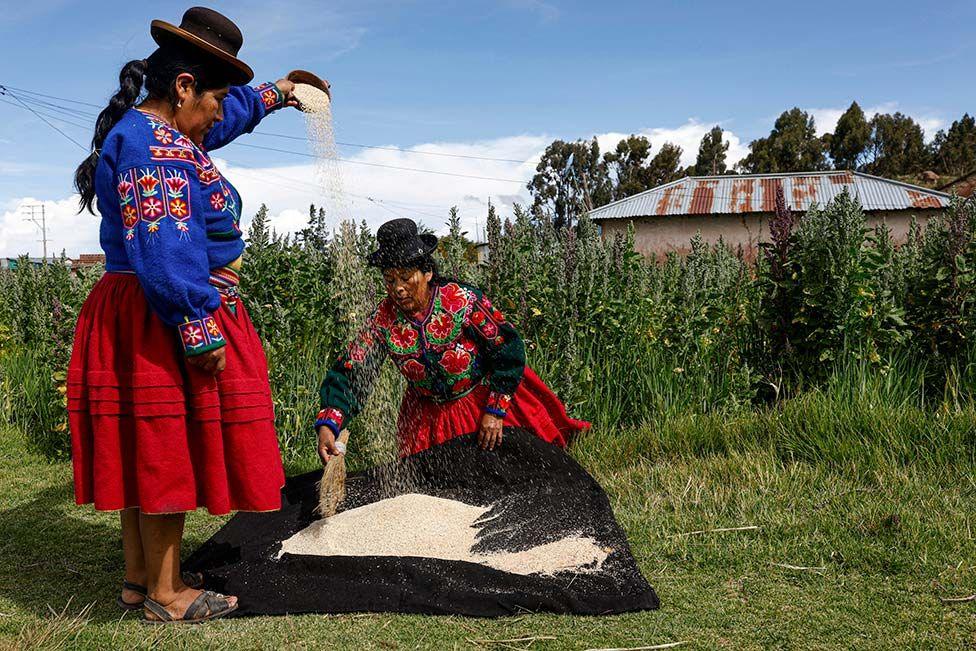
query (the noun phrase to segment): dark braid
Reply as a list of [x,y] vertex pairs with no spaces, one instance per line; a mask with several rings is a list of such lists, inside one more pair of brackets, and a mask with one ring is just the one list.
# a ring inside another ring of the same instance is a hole
[[142,92],[143,81],[147,66],[147,60],[134,60],[127,63],[122,69],[119,76],[120,88],[110,100],[108,105],[98,116],[92,141],[92,152],[78,167],[75,174],[75,187],[81,196],[79,211],[86,209],[94,215],[93,204],[95,196],[94,176],[102,146],[107,135],[129,108],[135,106]]
[[193,50],[171,46],[157,49],[147,60],[132,60],[123,67],[119,75],[120,87],[107,106],[98,116],[92,141],[92,151],[78,167],[75,174],[75,188],[80,193],[79,212],[86,209],[94,215],[93,205],[95,198],[94,176],[103,144],[108,134],[130,108],[136,106],[144,89],[148,98],[169,100],[175,109],[176,101],[175,79],[181,74],[189,72],[195,79],[194,92],[198,94],[208,90],[214,90],[228,86],[228,69],[217,64],[204,64]]

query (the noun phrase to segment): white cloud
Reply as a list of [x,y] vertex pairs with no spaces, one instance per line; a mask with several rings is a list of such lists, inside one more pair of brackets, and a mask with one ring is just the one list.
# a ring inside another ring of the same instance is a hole
[[[42,200],[26,197],[8,203],[0,219],[0,254],[11,257],[26,254],[37,256],[42,255],[41,230],[27,218],[25,209],[29,206],[43,205],[47,229],[48,243],[48,255],[60,255],[63,248],[70,255],[86,252],[99,252],[98,237],[99,218],[87,213],[77,213],[78,197],[74,195],[60,200]],[[34,212],[40,218],[39,209]]]
[[[309,203],[325,207],[331,224],[343,217],[366,221],[373,228],[397,215],[421,221],[439,232],[444,232],[450,206],[457,205],[469,237],[479,238],[484,229],[489,197],[503,218],[511,216],[512,203],[531,203],[525,184],[531,178],[540,155],[553,139],[546,135],[519,135],[499,139],[468,142],[438,142],[419,145],[407,151],[369,149],[348,157],[352,163],[339,164],[344,194],[338,199],[332,191],[334,174],[329,169],[319,170],[314,162],[292,165],[255,168],[238,165],[235,154],[242,151],[231,146],[214,153],[217,165],[242,194],[245,208],[244,228],[262,202],[271,210],[271,226],[280,233],[292,233],[306,225]],[[45,202],[49,224],[50,253],[66,249],[69,255],[98,251],[98,220],[85,213],[76,215],[77,197]],[[39,234],[33,225],[22,220],[21,207],[37,201],[28,197],[11,202],[0,221],[0,255],[27,253],[40,254]],[[683,148],[682,165],[693,164],[701,138],[714,124],[691,120],[676,127],[656,127],[637,131],[651,140],[654,153],[667,141]],[[747,151],[736,134],[727,130],[724,135],[730,143],[729,164],[744,156]],[[613,148],[626,132],[599,134],[597,138],[603,151]],[[392,169],[376,165],[402,167],[461,175],[450,176]],[[409,152],[449,154],[445,156],[423,155]],[[330,172],[322,183],[320,171]]]
[[[833,132],[839,119],[850,106],[839,108],[816,108],[804,109],[814,117],[817,136]],[[932,141],[937,131],[945,126],[945,122],[942,118],[929,114],[909,114],[923,129],[926,141]],[[899,110],[898,102],[891,101],[870,107],[862,107],[867,120],[871,120],[876,115],[880,113],[893,113]]]
[[[652,143],[652,155],[658,151],[663,144],[670,143],[680,146],[682,150],[681,165],[686,166],[693,165],[696,161],[700,143],[705,134],[709,132],[716,123],[710,122],[706,123],[695,119],[689,119],[686,123],[677,127],[660,127],[648,128],[640,130],[635,134],[644,136]],[[730,167],[748,154],[748,148],[733,131],[723,130],[723,139],[730,145],[727,155],[727,163]],[[598,136],[598,141],[602,152],[612,150],[620,140],[631,134],[612,132]]]

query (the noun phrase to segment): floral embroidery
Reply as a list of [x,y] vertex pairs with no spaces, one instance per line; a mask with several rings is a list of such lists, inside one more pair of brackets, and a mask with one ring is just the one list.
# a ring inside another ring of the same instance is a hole
[[159,126],[152,132],[158,142],[164,145],[168,145],[173,143],[173,134],[170,130],[163,126]]
[[156,198],[150,197],[142,201],[141,205],[144,217],[151,217],[149,218],[157,217],[163,214],[163,204]]
[[224,339],[218,325],[213,317],[209,316],[202,319],[188,320],[178,326],[180,336],[185,352],[190,353],[211,347],[215,344],[223,343]]
[[208,317],[203,321],[212,341],[222,341],[223,337],[218,325],[213,317]]
[[182,328],[184,343],[190,346],[194,346],[203,342],[203,330],[196,325],[191,323],[186,325]]
[[156,172],[152,168],[147,168],[142,171],[142,174],[137,181],[143,197],[154,197],[157,193],[157,188],[159,184],[159,178],[156,176]]
[[182,198],[184,189],[188,186],[188,181],[184,173],[176,170],[172,170],[165,176],[165,183],[168,195],[172,198]]
[[414,359],[409,359],[400,366],[400,370],[407,379],[413,382],[418,382],[426,378],[426,369],[422,363]]
[[497,334],[497,326],[480,311],[475,311],[472,315],[471,319],[483,336],[488,339],[494,338]]
[[120,177],[119,182],[117,186],[117,190],[123,205],[128,204],[131,200],[129,194],[134,187],[126,174],[122,174]]
[[357,343],[350,347],[349,353],[349,357],[351,361],[361,364],[366,360],[367,352],[365,348]]
[[418,346],[418,333],[413,327],[406,323],[401,322],[393,325],[390,329],[389,340],[393,349],[397,352],[402,354],[414,352]]
[[130,171],[120,174],[117,186],[120,202],[121,215],[124,227],[131,230],[139,220],[138,212],[134,204],[136,200],[134,191],[136,187],[131,180],[131,169]]
[[384,299],[377,310],[375,316],[375,323],[377,327],[383,330],[388,330],[392,325],[396,318],[396,309],[392,302],[388,299]]
[[175,199],[169,202],[170,213],[176,218],[183,218],[189,215],[189,210],[187,204],[181,200]]
[[471,378],[462,378],[453,384],[452,390],[455,394],[459,394],[467,390],[472,386],[472,382]]
[[266,82],[253,89],[259,94],[266,111],[272,111],[284,105],[286,99],[283,93],[278,89],[277,85],[271,82]]
[[440,364],[450,375],[460,375],[467,371],[471,365],[471,355],[463,349],[450,349],[444,353],[440,360]]
[[188,239],[190,229],[186,223],[191,216],[190,191],[188,172],[184,170],[159,167],[147,167],[125,171],[120,175],[117,185],[120,201],[120,209],[123,225],[126,229],[125,238],[129,242],[135,238],[135,226],[140,220],[146,224],[146,232],[153,237],[151,242],[160,234],[162,220],[167,216],[174,220],[181,239]]
[[456,327],[451,314],[445,312],[441,312],[433,317],[427,325],[427,331],[431,339],[437,341],[442,341],[448,339]]
[[468,297],[466,293],[460,286],[455,283],[449,283],[440,288],[440,298],[441,306],[448,312],[453,314],[465,307],[468,303]]
[[210,199],[210,203],[214,210],[223,210],[226,204],[225,198],[223,192],[217,191],[212,193]]

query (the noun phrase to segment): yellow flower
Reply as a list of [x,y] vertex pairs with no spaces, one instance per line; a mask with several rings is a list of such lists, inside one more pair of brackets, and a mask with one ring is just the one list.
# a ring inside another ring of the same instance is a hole
[[541,316],[542,312],[538,309],[536,307],[532,307],[534,308],[531,308],[532,316],[537,317]]
[[673,370],[674,373],[679,374],[683,373],[684,371],[685,370],[681,367],[675,367]]

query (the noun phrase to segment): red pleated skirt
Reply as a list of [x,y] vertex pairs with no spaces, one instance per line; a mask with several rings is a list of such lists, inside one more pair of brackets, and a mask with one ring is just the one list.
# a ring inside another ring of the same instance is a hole
[[276,435],[266,359],[257,334],[241,301],[236,299],[236,315],[225,302],[214,316],[226,340],[226,369],[216,377],[186,364],[175,328],[165,325],[151,310],[136,276],[108,272],[95,286],[80,312],[68,374],[67,398],[72,439],[75,495],[77,504],[93,503],[98,511],[137,507],[147,514],[178,513],[204,507],[217,516],[237,510],[266,511],[279,509],[284,476]]
[[[454,401],[437,403],[410,389],[405,392],[398,419],[398,440],[401,456],[411,455],[459,436],[479,431],[489,390],[483,383],[466,395]],[[590,427],[590,423],[570,418],[563,404],[547,385],[527,366],[523,379],[513,398],[503,426],[525,428],[546,441],[564,448],[572,435]]]

